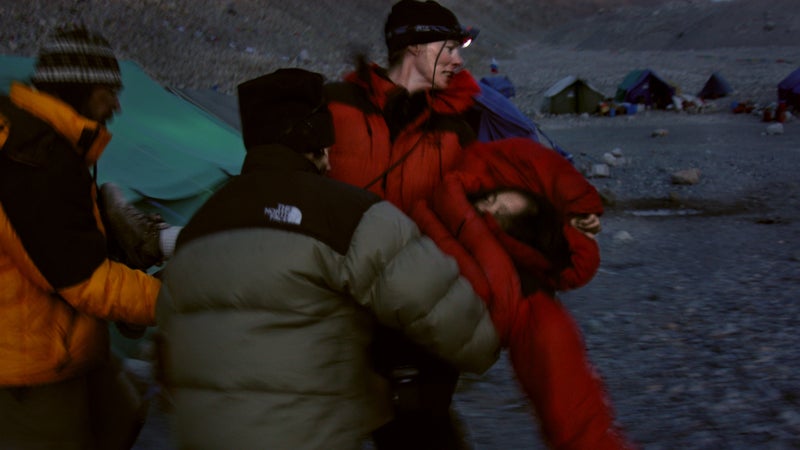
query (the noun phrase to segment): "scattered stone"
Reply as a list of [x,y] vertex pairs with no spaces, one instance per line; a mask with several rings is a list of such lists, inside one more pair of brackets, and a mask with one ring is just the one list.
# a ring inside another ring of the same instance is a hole
[[741,329],[737,325],[733,324],[726,324],[721,328],[716,330],[711,333],[711,337],[718,338],[725,337],[733,335],[740,333]]
[[668,130],[663,128],[660,128],[655,130],[651,133],[651,137],[664,137],[668,135]]
[[616,156],[608,152],[603,155],[603,161],[608,165],[612,167],[618,167],[626,163],[626,159],[620,156]]
[[688,169],[682,170],[676,172],[672,174],[671,179],[672,184],[685,185],[693,185],[698,183],[700,178],[701,171],[696,168],[692,168]]
[[800,429],[800,414],[796,411],[791,411],[787,410],[780,413],[780,418],[785,422],[795,428]]
[[614,148],[611,152],[612,155],[616,157],[621,157],[623,156],[623,152],[622,149],[618,148]]
[[610,177],[610,168],[608,164],[602,163],[597,164],[593,164],[591,167],[589,176],[593,178],[596,177]]
[[623,243],[621,244],[628,243],[634,241],[634,238],[629,232],[622,230],[615,233],[612,238],[615,243]]
[[782,135],[784,132],[784,127],[782,123],[775,123],[768,125],[766,128],[766,134],[769,135]]
[[297,58],[299,62],[306,64],[311,62],[311,58],[308,50],[306,49],[302,49],[299,54]]

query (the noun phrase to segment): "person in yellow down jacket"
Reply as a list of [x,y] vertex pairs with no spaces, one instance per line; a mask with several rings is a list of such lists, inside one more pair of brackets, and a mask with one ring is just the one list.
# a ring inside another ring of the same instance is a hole
[[[118,62],[107,40],[81,26],[56,30],[40,50],[30,85],[13,81],[8,96],[0,96],[0,449],[54,448],[63,449],[128,448],[135,442],[142,421],[117,429],[99,419],[122,418],[122,404],[116,415],[98,410],[97,398],[113,401],[109,391],[97,391],[113,385],[110,349],[108,330],[109,320],[144,326],[153,325],[160,280],[132,267],[147,268],[164,258],[158,241],[169,227],[155,217],[144,215],[125,203],[118,189],[110,186],[98,201],[95,164],[111,138],[105,124],[120,108],[118,94],[123,85]],[[123,232],[118,244],[129,253],[118,262],[110,258],[106,227]],[[104,204],[110,223],[105,227],[100,210]],[[100,432],[106,432],[116,442],[100,441]]]

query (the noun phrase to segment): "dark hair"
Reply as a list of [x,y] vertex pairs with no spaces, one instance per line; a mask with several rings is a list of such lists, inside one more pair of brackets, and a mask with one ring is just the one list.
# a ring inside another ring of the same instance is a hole
[[522,212],[516,215],[507,217],[503,220],[498,220],[499,224],[508,235],[540,251],[552,263],[554,272],[558,272],[570,264],[570,248],[562,229],[563,223],[562,218],[554,205],[542,196],[524,190],[509,188],[503,188],[483,193],[477,196],[471,196],[473,201],[494,194],[506,192],[517,192],[526,198],[528,205]]
[[406,49],[405,47],[400,49],[391,51],[388,54],[387,62],[390,69],[398,65],[403,60],[403,56],[405,53]]
[[75,83],[41,82],[33,82],[33,84],[38,90],[56,97],[76,110],[79,114],[83,114],[88,101],[94,89],[98,86],[97,84]]

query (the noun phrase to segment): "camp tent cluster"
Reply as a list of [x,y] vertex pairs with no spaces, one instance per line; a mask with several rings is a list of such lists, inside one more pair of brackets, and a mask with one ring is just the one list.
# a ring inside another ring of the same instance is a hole
[[[601,105],[611,102],[619,104],[642,105],[656,109],[665,109],[674,104],[674,98],[678,93],[678,87],[661,77],[652,69],[639,69],[628,72],[618,86],[613,97],[607,96],[588,81],[571,75],[563,78],[548,88],[543,94],[540,111],[546,114],[569,114],[596,113],[601,110]],[[713,72],[695,96],[701,100],[713,100],[731,95],[734,91],[729,82],[718,72]],[[798,80],[800,80],[800,74],[794,73],[784,82],[787,90],[796,89],[795,94],[785,94],[787,101],[796,101]]]

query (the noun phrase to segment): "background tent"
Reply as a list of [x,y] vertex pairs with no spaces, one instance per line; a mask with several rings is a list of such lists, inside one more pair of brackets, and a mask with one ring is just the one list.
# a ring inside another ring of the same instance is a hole
[[797,110],[800,110],[800,66],[778,84],[778,101],[785,101],[790,106]]
[[480,82],[488,85],[508,98],[514,97],[516,93],[515,86],[507,76],[495,75],[496,76],[484,77],[481,78]]
[[477,137],[479,141],[486,142],[512,137],[526,137],[540,143],[539,135],[545,138],[553,149],[572,162],[573,156],[563,149],[546,135],[541,130],[535,122],[517,108],[513,102],[490,84],[486,78],[482,78],[478,83],[481,89],[480,93],[475,96],[475,104],[472,111],[467,114],[469,120],[477,131]]
[[543,113],[557,114],[576,113],[593,113],[597,111],[601,102],[605,99],[605,95],[585,81],[574,76],[568,76],[553,84],[550,88],[545,91],[543,103],[541,109]]
[[[204,201],[233,174],[239,172],[245,153],[239,132],[235,128],[192,104],[169,92],[146,74],[138,65],[130,61],[121,61],[120,65],[124,87],[120,95],[122,111],[108,126],[113,137],[98,164],[98,183],[113,181],[122,187],[128,199],[142,209],[160,213],[170,224],[184,224]],[[26,81],[33,72],[34,58],[0,55],[0,93],[6,94],[12,80]]]
[[727,96],[733,92],[733,90],[730,85],[718,72],[714,72],[709,78],[697,95],[697,97],[704,100],[707,99],[715,99]]
[[667,82],[662,79],[649,69],[643,70],[636,70],[629,72],[622,82],[618,87],[615,98],[616,103],[626,102],[638,104],[643,104],[660,109],[663,109],[672,103],[672,98],[675,93],[675,89]]
[[521,112],[507,96],[493,87],[485,77],[478,82],[481,91],[475,98],[475,110],[476,122],[474,126],[478,131],[478,140],[486,142],[509,137],[527,137],[539,141],[537,133],[537,126],[528,116]]

